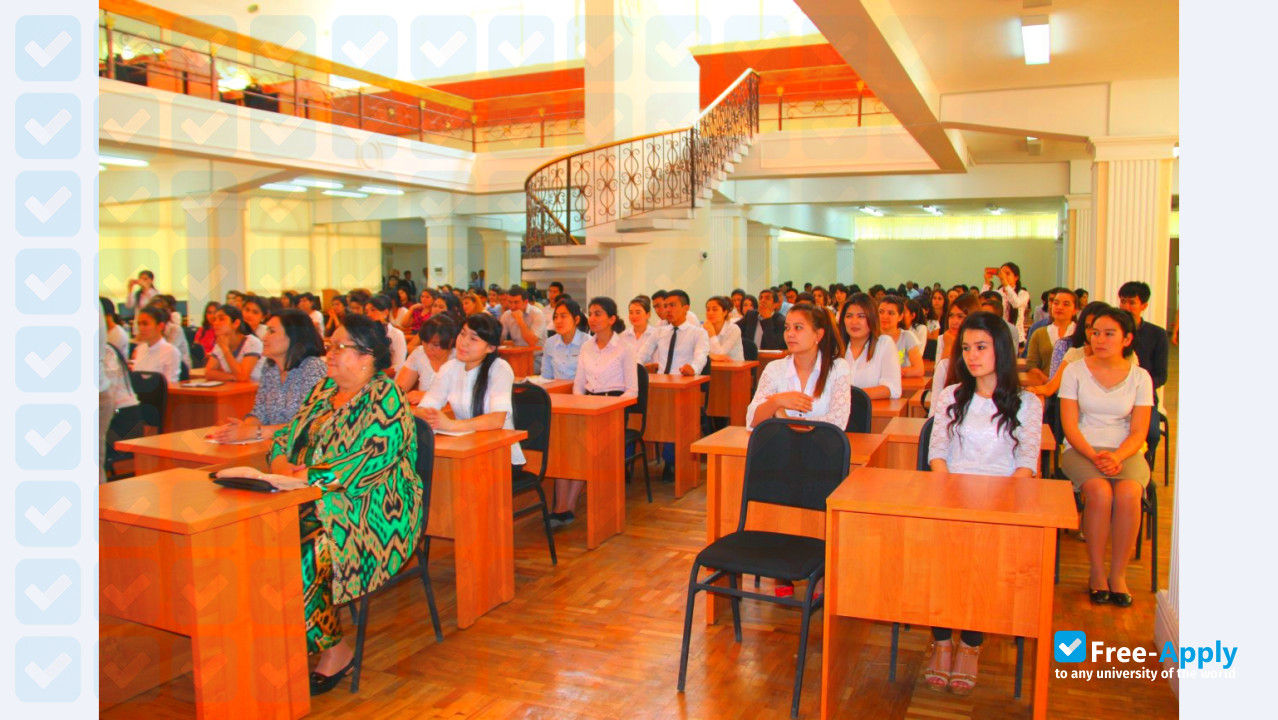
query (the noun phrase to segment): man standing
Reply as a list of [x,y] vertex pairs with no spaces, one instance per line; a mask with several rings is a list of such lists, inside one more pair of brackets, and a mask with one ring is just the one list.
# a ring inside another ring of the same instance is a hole
[[534,355],[534,372],[539,374],[542,356],[541,350],[546,336],[546,320],[540,311],[529,305],[527,290],[520,285],[512,285],[507,294],[506,311],[499,317],[502,328],[501,340],[512,340],[515,347],[534,347],[538,348]]
[[[668,324],[657,329],[654,341],[645,343],[646,357],[639,358],[649,373],[676,374],[687,376],[698,375],[706,367],[709,355],[709,338],[704,328],[690,318],[689,308],[690,302],[689,296],[683,290],[673,290],[666,293],[665,302]],[[663,453],[665,464],[662,477],[663,482],[674,482],[674,445],[666,444]]]
[[407,286],[408,292],[410,298],[417,298],[418,294],[416,286],[411,277],[411,270],[406,270],[400,284],[402,286]]
[[1146,282],[1131,281],[1123,284],[1119,290],[1119,307],[1132,314],[1136,327],[1134,344],[1140,365],[1150,374],[1154,389],[1158,390],[1166,383],[1168,371],[1169,341],[1167,333],[1164,328],[1142,320],[1142,313],[1147,309],[1152,290]]

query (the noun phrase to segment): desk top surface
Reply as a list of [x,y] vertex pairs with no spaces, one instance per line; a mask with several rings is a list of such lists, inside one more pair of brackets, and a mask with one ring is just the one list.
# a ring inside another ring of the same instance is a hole
[[[728,426],[691,444],[691,450],[695,453],[745,456],[752,432],[743,426]],[[886,435],[862,433],[847,433],[852,452],[851,459],[853,464],[864,465],[872,456],[888,439]]]
[[528,437],[528,433],[524,431],[503,429],[482,431],[459,436],[435,435],[435,454],[437,458],[446,458],[459,459],[481,454],[494,449],[509,446]]
[[503,345],[498,350],[500,355],[534,354],[542,349],[540,346],[525,346]]
[[1075,529],[1079,523],[1071,486],[1068,482],[1028,478],[997,477],[859,467],[855,469],[827,500],[827,510],[847,512],[985,523]]
[[637,403],[637,397],[615,396],[598,396],[563,394],[550,394],[552,414],[592,416],[602,415],[611,412],[621,410]]
[[193,461],[209,460],[210,465],[225,460],[266,453],[270,447],[271,441],[269,437],[256,442],[241,444],[210,443],[204,437],[215,430],[215,426],[206,427],[118,441],[114,444],[118,450],[154,456]]
[[909,402],[909,398],[904,397],[895,399],[889,398],[877,399],[871,400],[872,408],[872,415],[876,417],[896,417],[902,414],[908,406]]
[[728,371],[742,371],[754,368],[761,364],[757,361],[712,361],[711,370]]
[[194,469],[173,469],[109,483],[99,486],[99,520],[179,534],[189,535],[238,522],[317,499],[321,493],[316,487],[287,492],[263,493],[227,488],[214,484],[206,471]]
[[180,383],[168,385],[168,394],[172,396],[231,396],[243,394],[255,394],[259,384],[251,382],[224,382],[220,385],[212,387],[191,387]]
[[759,350],[759,359],[774,360],[782,358],[789,354],[789,350]]
[[710,375],[703,375],[685,376],[677,374],[649,374],[649,388],[674,389],[678,389],[698,386],[710,382]]

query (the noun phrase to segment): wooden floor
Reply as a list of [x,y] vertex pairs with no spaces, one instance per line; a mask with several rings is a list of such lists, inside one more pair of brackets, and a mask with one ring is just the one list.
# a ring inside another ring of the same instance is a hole
[[[450,562],[432,562],[432,574],[444,622],[445,642],[434,643],[420,585],[409,582],[375,601],[360,692],[350,695],[346,685],[313,701],[312,718],[721,718],[788,717],[798,633],[798,613],[781,608],[744,603],[744,642],[733,642],[730,618],[707,630],[697,605],[686,695],[675,691],[688,571],[705,538],[705,493],[700,489],[676,501],[668,484],[654,487],[655,502],[645,503],[641,470],[628,495],[628,529],[595,551],[586,551],[584,519],[556,534],[560,565],[552,567],[540,525],[525,519],[516,528],[516,598],[463,631],[456,629]],[[903,634],[896,683],[888,682],[888,626],[875,626],[851,684],[844,689],[840,717],[895,718],[1030,718],[1028,701],[1013,700],[1014,644],[1009,638],[988,637],[978,687],[967,699],[929,691],[920,675],[931,634],[918,628]],[[1136,603],[1128,610],[1088,604],[1085,545],[1072,534],[1063,540],[1061,576],[1055,599],[1055,629],[1087,631],[1088,638],[1113,645],[1153,647],[1154,599],[1149,590],[1148,545],[1142,560],[1131,564],[1129,579]],[[1049,718],[1165,718],[1178,716],[1178,705],[1165,680],[1052,680]],[[102,713],[102,718],[194,718],[190,675]],[[814,618],[800,714],[806,719],[820,716],[821,622]],[[1173,488],[1163,486],[1162,450],[1154,479],[1159,491],[1160,588],[1166,584]],[[1172,426],[1174,463],[1179,358],[1174,348],[1165,400]],[[1031,696],[1028,659],[1024,697]]]

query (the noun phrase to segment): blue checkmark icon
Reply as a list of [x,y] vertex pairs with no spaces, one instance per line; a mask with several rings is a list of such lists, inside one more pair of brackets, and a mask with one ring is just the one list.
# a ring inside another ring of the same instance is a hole
[[1054,657],[1057,662],[1064,663],[1080,663],[1087,657],[1087,639],[1084,631],[1056,631],[1054,638]]

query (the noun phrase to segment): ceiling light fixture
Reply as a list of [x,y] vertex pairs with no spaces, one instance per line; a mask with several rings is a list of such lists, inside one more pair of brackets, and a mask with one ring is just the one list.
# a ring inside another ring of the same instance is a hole
[[934,216],[942,216],[943,212],[935,205],[926,205],[921,207],[923,210]]
[[304,187],[287,183],[268,183],[259,187],[263,190],[273,191],[295,193],[302,193],[308,190]]
[[861,212],[877,217],[883,217],[884,213],[882,210],[875,208],[867,206],[862,206],[858,208]]
[[369,196],[366,193],[343,190],[325,190],[322,194],[336,197],[353,198],[366,198]]
[[379,186],[363,186],[358,189],[358,191],[370,194],[392,196],[402,196],[405,192],[399,189],[378,187]]
[[324,189],[341,189],[344,185],[338,182],[327,180],[312,178],[301,177],[291,181],[292,184],[306,187],[310,187]]
[[1050,28],[1048,15],[1022,16],[1021,23],[1021,30],[1025,65],[1035,65],[1046,64],[1050,62]]
[[989,213],[993,215],[1000,215],[1004,213],[1005,209],[998,206],[993,203],[988,203],[986,208]]
[[100,165],[114,165],[130,167],[147,167],[149,162],[142,159],[108,155],[99,155],[99,161]]

